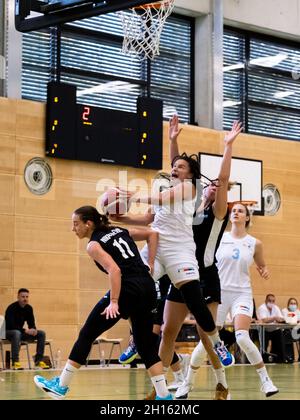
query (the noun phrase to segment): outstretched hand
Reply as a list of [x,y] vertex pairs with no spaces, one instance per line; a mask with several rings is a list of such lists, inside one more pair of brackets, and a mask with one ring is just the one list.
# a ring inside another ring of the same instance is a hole
[[170,141],[176,141],[177,138],[182,130],[182,128],[179,129],[179,120],[178,115],[175,114],[170,120],[169,123],[169,137]]
[[234,121],[230,132],[229,132],[225,135],[224,140],[225,144],[228,145],[232,144],[238,135],[242,132],[243,128],[242,126],[242,122],[236,121]]

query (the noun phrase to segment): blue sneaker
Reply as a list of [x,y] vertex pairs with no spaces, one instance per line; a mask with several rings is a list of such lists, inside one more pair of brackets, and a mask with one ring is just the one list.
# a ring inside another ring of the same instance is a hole
[[157,395],[156,394],[155,400],[173,400],[173,398],[172,394],[169,394],[165,397],[160,397]]
[[133,341],[127,348],[120,356],[119,359],[119,363],[124,364],[128,364],[130,363],[137,357],[138,353],[135,345]]
[[66,387],[59,386],[59,377],[55,377],[50,380],[48,380],[42,377],[42,376],[37,375],[35,376],[34,377],[34,381],[37,387],[38,387],[47,393],[47,395],[54,399],[64,399],[66,395],[69,390],[69,387],[65,386]]
[[219,342],[214,346],[214,350],[219,358],[219,359],[221,363],[225,368],[234,365],[235,361],[234,356],[229,352],[224,344],[224,342]]

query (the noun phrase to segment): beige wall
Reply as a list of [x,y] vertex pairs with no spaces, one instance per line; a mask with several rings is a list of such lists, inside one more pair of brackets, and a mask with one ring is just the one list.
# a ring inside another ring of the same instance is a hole
[[[225,23],[249,30],[259,31],[281,37],[299,40],[300,30],[299,22],[300,16],[300,0],[223,0],[224,16]],[[179,12],[195,16],[210,13],[212,9],[214,0],[174,0]]]
[[[44,128],[45,106],[35,102],[0,99],[0,230],[0,313],[4,313],[7,305],[15,301],[18,288],[27,286],[31,291],[30,300],[34,308],[38,327],[46,330],[48,337],[53,339],[55,348],[61,348],[65,359],[79,330],[90,310],[108,287],[107,279],[86,256],[83,243],[79,243],[71,231],[70,216],[76,207],[86,204],[95,204],[99,193],[96,189],[97,181],[102,178],[118,179],[118,167],[91,163],[47,159],[53,171],[54,181],[50,192],[43,196],[36,196],[30,193],[24,183],[23,176],[24,167],[31,158],[44,155]],[[300,229],[297,220],[300,209],[300,143],[245,135],[241,135],[235,145],[234,156],[264,160],[264,183],[271,182],[277,184],[282,196],[282,207],[275,217],[256,217],[250,232],[264,241],[265,254],[272,276],[268,283],[260,280],[253,269],[253,281],[257,304],[261,304],[266,293],[275,292],[279,305],[284,306],[291,295],[300,299],[300,265],[299,261],[300,245]],[[222,133],[185,125],[180,140],[180,148],[190,154],[201,151],[222,154]],[[109,332],[107,337],[123,337],[127,340],[128,328],[126,321],[122,321]],[[127,168],[129,180],[138,177],[150,181],[156,172]],[[169,170],[167,139],[165,134],[164,169]]]

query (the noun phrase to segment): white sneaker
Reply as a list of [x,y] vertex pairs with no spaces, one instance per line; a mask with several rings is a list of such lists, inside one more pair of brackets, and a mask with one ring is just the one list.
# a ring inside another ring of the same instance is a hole
[[175,399],[187,399],[188,397],[189,392],[193,389],[193,386],[184,381],[180,387],[177,390],[175,394]]
[[175,391],[185,382],[183,381],[175,381],[173,382],[169,385],[167,387],[169,391]]
[[262,384],[261,391],[265,393],[266,397],[269,397],[279,392],[278,388],[275,386],[274,385],[271,380],[267,378],[267,380]]

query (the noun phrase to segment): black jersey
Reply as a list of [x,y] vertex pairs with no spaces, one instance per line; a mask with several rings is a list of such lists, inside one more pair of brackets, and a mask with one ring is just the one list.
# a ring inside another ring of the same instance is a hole
[[215,255],[226,227],[228,220],[229,214],[228,210],[225,217],[221,222],[214,216],[212,204],[203,211],[199,213],[195,216],[196,222],[193,227],[194,240],[196,244],[196,256],[199,266],[200,270],[211,265],[217,261]]
[[[113,227],[107,233],[96,229],[93,233],[90,240],[98,242],[101,246],[113,259],[119,267],[121,271],[122,277],[135,277],[149,273],[149,267],[144,264],[141,258],[137,247],[134,241],[129,234],[128,230],[117,227]],[[99,269],[107,273],[105,269],[96,261],[95,262]]]

